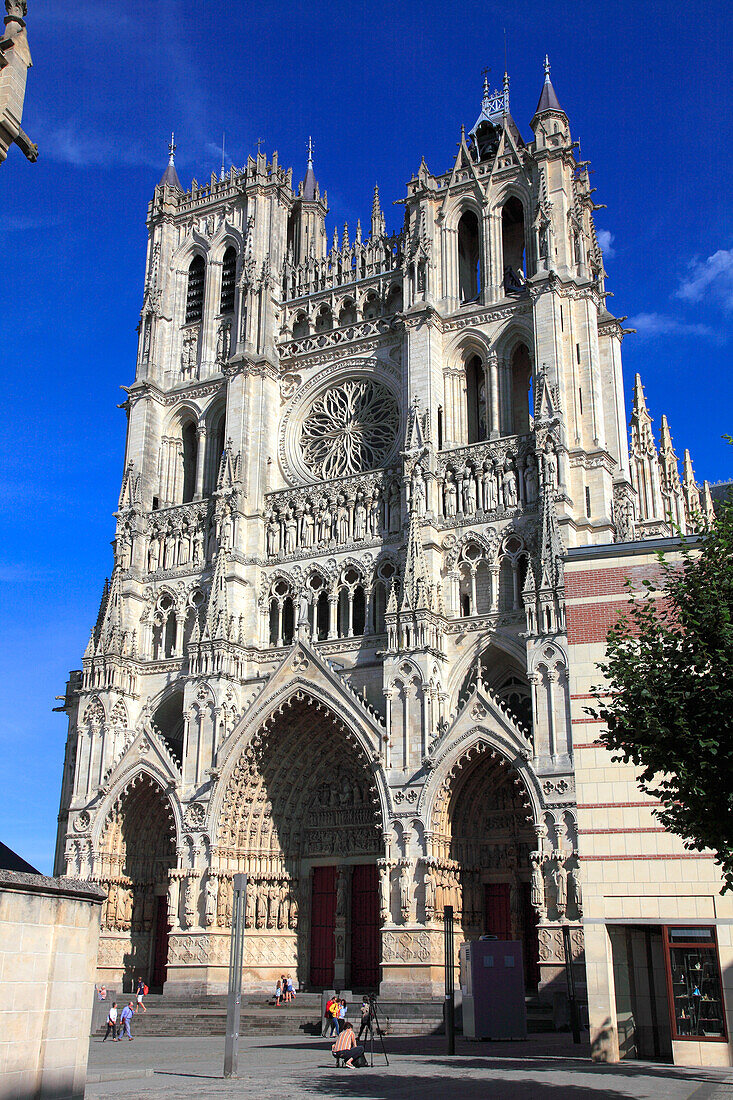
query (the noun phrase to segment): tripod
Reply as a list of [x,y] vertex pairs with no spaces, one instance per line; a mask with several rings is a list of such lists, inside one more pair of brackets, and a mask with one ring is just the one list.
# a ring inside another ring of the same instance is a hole
[[370,1067],[374,1066],[374,1039],[375,1029],[379,1040],[386,1065],[390,1065],[385,1046],[383,1033],[380,1025],[377,1008],[376,997],[370,995],[369,1002],[369,1019],[370,1047]]

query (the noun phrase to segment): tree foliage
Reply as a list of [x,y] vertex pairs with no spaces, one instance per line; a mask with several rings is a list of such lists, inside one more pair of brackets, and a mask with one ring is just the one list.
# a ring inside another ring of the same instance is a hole
[[593,690],[597,705],[590,712],[602,720],[607,730],[598,739],[617,754],[614,759],[632,763],[639,768],[638,782],[642,790],[662,804],[655,812],[666,828],[684,839],[687,849],[713,849],[725,880],[724,891],[733,889],[733,500],[729,495],[712,525],[704,525],[700,535],[689,540],[681,537],[681,558],[671,562],[659,554],[661,579],[654,584],[647,579],[642,596],[630,589],[629,610],[608,633],[606,658],[599,666],[608,683]]

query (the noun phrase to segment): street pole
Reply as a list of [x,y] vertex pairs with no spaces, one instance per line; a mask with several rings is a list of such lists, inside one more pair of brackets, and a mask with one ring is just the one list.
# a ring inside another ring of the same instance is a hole
[[445,1023],[448,1055],[455,1055],[455,1024],[454,1001],[454,946],[453,923],[453,907],[446,905],[444,909],[444,956],[445,978]]
[[580,1044],[581,1040],[580,1033],[579,1013],[575,985],[572,960],[572,952],[569,926],[565,923],[562,928],[566,978],[569,1004],[570,1020],[574,1044]]
[[244,933],[245,904],[247,880],[246,874],[238,873],[233,876],[233,907],[230,955],[224,1066],[224,1078],[236,1077],[238,1073],[238,1054]]

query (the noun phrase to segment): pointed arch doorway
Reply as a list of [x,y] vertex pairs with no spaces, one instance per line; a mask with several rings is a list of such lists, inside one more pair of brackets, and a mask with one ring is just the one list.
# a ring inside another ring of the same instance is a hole
[[441,919],[444,904],[453,904],[464,939],[475,939],[482,935],[493,935],[500,939],[517,939],[522,941],[526,988],[536,990],[539,978],[539,958],[536,913],[531,903],[531,853],[535,846],[535,834],[527,792],[519,774],[503,755],[482,740],[472,746],[450,770],[437,795],[433,813],[432,855],[437,883],[435,917]]
[[242,750],[226,786],[215,847],[221,886],[219,910],[225,925],[232,874],[244,870],[248,876],[244,977],[246,987],[270,989],[282,974],[290,974],[302,988],[377,987],[379,976],[378,891],[376,861],[382,851],[379,802],[373,773],[360,742],[324,704],[302,691],[291,697]]
[[125,992],[131,992],[136,978],[141,976],[152,989],[161,990],[166,978],[169,927],[167,905],[168,871],[176,865],[176,832],[173,812],[169,799],[156,779],[145,773],[139,773],[128,784],[114,802],[105,819],[95,859],[95,878],[107,891],[107,901],[103,904],[98,959],[99,978],[109,985],[121,986]]

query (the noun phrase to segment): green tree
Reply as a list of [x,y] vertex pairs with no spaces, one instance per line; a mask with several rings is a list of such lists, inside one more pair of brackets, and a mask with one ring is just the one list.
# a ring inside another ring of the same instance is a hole
[[631,762],[639,768],[638,784],[644,792],[662,803],[655,813],[667,829],[684,839],[687,849],[713,849],[725,881],[723,891],[733,889],[733,499],[729,496],[710,525],[704,524],[698,537],[680,538],[681,558],[671,562],[659,553],[660,579],[644,581],[646,592],[634,594],[630,581],[629,610],[608,633],[606,658],[599,666],[607,682],[593,691],[597,704],[589,711],[605,724],[599,740],[615,754],[613,759]]

